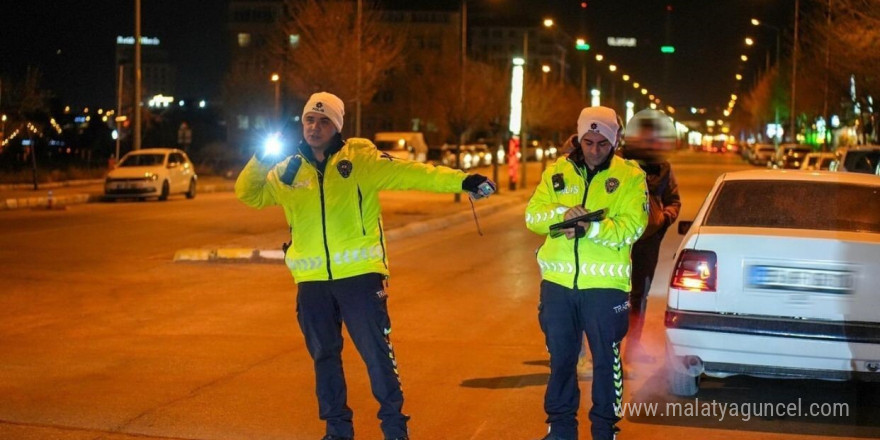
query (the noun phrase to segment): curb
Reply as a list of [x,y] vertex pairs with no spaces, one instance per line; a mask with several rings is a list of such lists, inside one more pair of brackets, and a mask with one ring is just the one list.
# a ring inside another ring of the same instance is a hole
[[[270,250],[249,248],[219,248],[215,249],[182,249],[176,252],[173,258],[173,262],[241,263],[283,263],[285,256],[281,250],[275,249]],[[444,229],[448,227],[473,220],[473,212],[468,211],[410,224],[405,226],[386,231],[385,236],[387,240],[397,240],[432,231]],[[478,216],[487,216],[523,201],[517,197],[476,210]]]
[[[102,193],[78,193],[53,196],[51,197],[47,196],[16,198],[9,198],[0,200],[0,211],[31,208],[54,208],[60,206],[88,203],[94,203],[106,201]],[[200,193],[228,192],[234,190],[234,184],[231,183],[227,185],[202,185],[197,188]],[[63,185],[61,181],[53,187],[70,186],[78,186],[76,185]]]

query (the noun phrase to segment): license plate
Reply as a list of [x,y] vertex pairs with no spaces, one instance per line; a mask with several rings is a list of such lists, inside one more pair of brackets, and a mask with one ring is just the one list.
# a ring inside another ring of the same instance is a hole
[[750,266],[748,274],[749,287],[774,290],[789,290],[828,293],[847,294],[852,292],[854,281],[853,272],[843,271],[767,266]]

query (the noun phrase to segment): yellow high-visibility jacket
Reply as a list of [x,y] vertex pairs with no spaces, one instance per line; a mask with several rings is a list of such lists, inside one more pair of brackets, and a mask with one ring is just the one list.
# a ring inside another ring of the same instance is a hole
[[[340,279],[370,273],[389,275],[384,233],[378,197],[379,190],[421,190],[434,192],[453,193],[462,191],[462,182],[467,175],[461,171],[393,158],[381,153],[368,139],[352,138],[347,140],[340,150],[330,155],[323,173],[301,153],[290,157],[275,166],[264,165],[254,157],[248,162],[235,183],[235,195],[248,206],[259,208],[280,204],[291,227],[292,244],[286,252],[285,261],[296,282]],[[281,179],[292,157],[302,158],[302,163],[291,185],[283,183]]]
[[645,230],[648,218],[647,194],[645,174],[635,162],[613,156],[607,168],[598,171],[588,183],[585,170],[576,166],[571,159],[564,157],[557,160],[543,172],[542,179],[528,203],[526,214],[526,226],[537,234],[548,234],[550,225],[563,221],[565,212],[573,206],[582,205],[589,211],[607,210],[606,219],[591,224],[585,237],[570,240],[563,235],[553,239],[549,234],[536,254],[543,279],[572,289],[609,288],[631,291],[631,246]]

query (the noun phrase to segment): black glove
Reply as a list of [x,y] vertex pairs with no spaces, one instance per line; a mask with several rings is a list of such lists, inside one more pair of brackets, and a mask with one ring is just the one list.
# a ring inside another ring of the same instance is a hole
[[495,192],[496,188],[496,184],[486,177],[479,174],[470,174],[462,181],[462,189],[470,193],[472,198],[477,199],[487,197]]

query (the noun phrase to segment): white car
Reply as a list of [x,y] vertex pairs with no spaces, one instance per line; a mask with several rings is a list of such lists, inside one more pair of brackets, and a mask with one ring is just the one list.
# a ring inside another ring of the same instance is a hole
[[831,380],[880,379],[880,208],[880,177],[850,173],[756,170],[724,174],[718,178],[693,222],[681,222],[679,229],[685,236],[677,252],[668,294],[665,326],[670,392],[687,397],[698,392],[702,374],[720,378],[741,374],[765,377],[817,378]]
[[183,194],[190,199],[196,197],[197,179],[193,164],[183,151],[170,148],[148,148],[129,152],[122,159],[117,166],[108,173],[105,182],[105,198],[141,198],[156,197],[160,200],[166,200],[170,194]]

